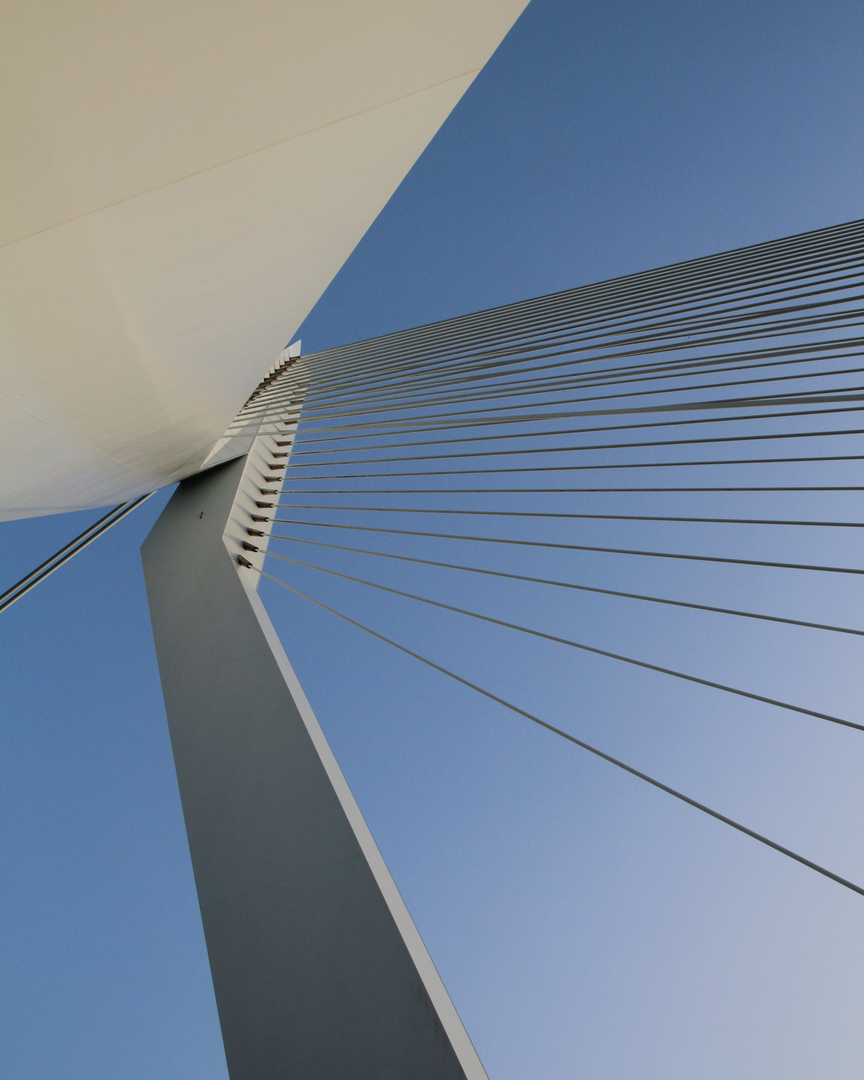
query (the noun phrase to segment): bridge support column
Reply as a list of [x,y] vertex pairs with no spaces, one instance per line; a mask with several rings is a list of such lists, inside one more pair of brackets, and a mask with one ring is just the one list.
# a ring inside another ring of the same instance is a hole
[[237,1080],[483,1080],[486,1075],[366,825],[283,650],[257,592],[258,574],[238,562],[271,447],[257,439],[250,454],[182,482],[142,547],[147,592],[179,786],[230,1077]]

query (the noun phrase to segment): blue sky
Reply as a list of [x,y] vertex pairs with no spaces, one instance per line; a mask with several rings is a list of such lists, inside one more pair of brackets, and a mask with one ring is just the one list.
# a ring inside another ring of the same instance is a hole
[[[861,1074],[862,901],[433,675],[271,585],[262,590],[290,657],[493,1080],[524,1078],[856,1077]],[[864,215],[864,11],[856,3],[571,4],[534,1],[301,328],[306,351]],[[0,618],[3,707],[0,795],[3,852],[0,1074],[18,1078],[223,1079],[226,1075],[150,635],[138,549],[166,497],[160,494]],[[604,747],[858,881],[864,881],[860,803],[861,737],[616,667],[487,633],[308,575],[294,579],[323,598],[600,743]],[[390,570],[388,582],[456,594],[477,606],[703,671],[789,698],[859,715],[862,665],[858,647],[803,635],[646,614],[605,602],[547,600]],[[835,583],[615,565],[584,559],[577,570],[620,587],[696,590],[747,605],[860,624],[861,594]],[[11,583],[97,516],[91,513],[2,524],[3,580]],[[784,542],[801,555],[858,561],[855,539],[823,538]],[[861,519],[864,507],[849,497],[817,503],[821,513]],[[694,526],[686,536],[656,527],[652,541],[715,542]],[[772,504],[780,515],[801,509],[789,499]],[[780,546],[748,535],[738,544]]]

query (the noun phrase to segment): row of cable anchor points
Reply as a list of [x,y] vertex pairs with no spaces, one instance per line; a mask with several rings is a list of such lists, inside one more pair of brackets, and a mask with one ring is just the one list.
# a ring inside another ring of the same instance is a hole
[[[266,463],[265,470],[272,473],[285,472],[288,463],[279,459],[289,459],[294,441],[293,435],[285,438],[276,438],[268,456],[272,459]],[[258,538],[263,538],[268,535],[263,529],[248,525],[246,531],[247,535]],[[260,514],[250,513],[250,520],[257,525],[270,523],[272,519]],[[263,484],[281,484],[285,476],[265,476],[261,479]],[[255,500],[255,509],[268,509],[276,507],[278,503]],[[244,539],[242,543],[243,549],[252,552],[260,552],[260,547]],[[258,488],[261,496],[279,496],[279,489]],[[284,367],[267,378],[259,389],[279,378],[280,374],[284,371]],[[243,566],[252,566],[248,561],[239,557]],[[281,421],[287,425],[290,421]],[[250,400],[254,399],[258,392]]]

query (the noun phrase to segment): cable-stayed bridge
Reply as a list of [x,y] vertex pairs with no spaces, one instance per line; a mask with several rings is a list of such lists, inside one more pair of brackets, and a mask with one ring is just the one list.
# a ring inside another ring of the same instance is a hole
[[[362,1066],[370,1076],[484,1076],[482,1066],[376,847],[258,595],[260,582],[271,583],[270,605],[285,596],[314,607],[505,711],[718,822],[845,889],[864,896],[864,885],[611,750],[569,715],[552,714],[499,683],[525,640],[549,653],[548,670],[566,682],[574,654],[606,660],[601,678],[614,680],[616,665],[697,687],[734,710],[749,702],[755,724],[775,717],[862,733],[864,717],[835,711],[827,702],[771,692],[775,673],[751,664],[746,677],[731,681],[717,674],[716,641],[732,657],[753,630],[787,663],[791,639],[805,668],[817,636],[856,649],[864,630],[855,620],[835,621],[833,588],[854,590],[864,572],[858,552],[863,521],[841,512],[861,485],[863,223],[854,222],[309,354],[289,348],[237,415],[200,473],[183,481],[144,546],[145,571],[184,810],[231,1076],[278,1075],[287,1067],[333,1077]],[[367,593],[382,594],[402,609],[401,626],[411,628],[419,608],[451,619],[453,639],[475,637],[485,671],[446,662],[409,632],[396,637],[363,614]],[[124,503],[3,598],[6,607],[134,507]],[[664,656],[670,616],[685,616],[698,644],[686,666]],[[785,583],[786,603],[741,605],[739,596],[778,595],[759,584],[774,574]],[[638,648],[610,648],[610,633],[624,617],[634,619]],[[640,591],[629,586],[633,565],[658,586]],[[604,630],[584,615],[584,598],[599,604]]]

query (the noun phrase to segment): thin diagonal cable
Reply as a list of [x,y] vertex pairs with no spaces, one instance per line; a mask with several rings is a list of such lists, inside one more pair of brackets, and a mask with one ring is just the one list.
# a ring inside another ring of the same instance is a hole
[[339,479],[373,479],[401,477],[439,476],[444,477],[512,474],[617,470],[752,465],[813,464],[818,463],[863,461],[864,455],[857,454],[835,455],[792,456],[771,458],[723,459],[711,459],[672,461],[629,462],[555,465],[492,467],[461,469],[390,471],[342,474],[291,476],[292,481],[317,483]]
[[[390,410],[390,420],[325,428],[313,428],[308,435],[300,432],[297,443],[323,442],[328,444],[361,438],[380,438],[395,434],[417,434],[455,430],[474,430],[498,426],[518,427],[538,423],[547,424],[556,420],[701,411],[710,414],[705,418],[688,421],[692,423],[714,423],[729,419],[772,419],[812,414],[798,410],[788,413],[770,412],[762,415],[716,418],[709,415],[717,410],[751,410],[757,408],[778,408],[787,406],[843,404],[864,401],[864,385],[833,386],[722,398],[706,398],[691,400],[669,400],[651,404],[622,404],[640,396],[678,394],[706,388],[734,388],[757,382],[770,383],[851,373],[861,375],[863,368],[842,371],[707,384],[696,387],[666,388],[637,393],[599,395],[539,403],[524,403],[532,412],[522,412],[522,406],[510,405],[485,410],[436,413],[416,420],[398,417],[399,410]],[[477,441],[460,437],[448,440],[414,441],[400,444],[383,444],[375,449],[397,446],[437,445],[442,442]],[[601,401],[617,401],[614,406],[562,409],[561,405],[585,405]],[[543,434],[571,434],[581,429],[547,432]],[[527,437],[518,433],[506,433],[496,438]],[[845,410],[813,410],[814,414]],[[421,424],[425,419],[438,421],[434,424]],[[496,416],[480,415],[496,411]],[[333,436],[334,432],[349,432]],[[602,428],[583,429],[593,431]]]
[[[734,390],[739,387],[819,380],[820,384],[840,376],[861,374],[862,366],[858,352],[828,353],[803,359],[797,350],[776,350],[775,355],[786,359],[720,365],[707,361],[682,370],[680,365],[674,370],[647,369],[638,377],[629,374],[611,379],[584,379],[579,382],[538,378],[487,387],[434,402],[429,405],[438,411],[407,415],[427,406],[413,404],[407,409],[390,406],[373,410],[355,410],[322,419],[306,415],[301,421],[304,441],[327,439],[332,432],[363,432],[397,423],[410,428],[425,430],[435,420],[478,424],[487,418],[496,422],[519,421],[526,415],[548,416],[547,410],[602,401],[626,401],[649,397],[669,397],[672,405],[676,397],[708,389]],[[771,373],[745,378],[729,378],[729,374],[806,365],[811,367],[787,374]],[[824,385],[817,389],[786,392],[790,398],[811,394],[844,392],[853,388]],[[859,360],[854,367],[824,368],[825,360]],[[684,382],[707,374],[728,376],[709,382]],[[556,396],[543,401],[527,400],[550,393]],[[561,393],[580,390],[578,396],[561,398]],[[611,388],[616,392],[598,394],[585,392]],[[659,381],[666,385],[642,387]],[[365,418],[372,415],[384,416],[378,420]],[[763,395],[756,395],[767,400],[777,395]],[[453,407],[463,405],[472,407],[459,409]]]
[[[497,578],[640,601],[794,626],[802,628],[864,637],[864,630],[728,608],[593,586],[559,580],[465,565],[356,547],[300,538],[276,536],[270,538],[338,551],[362,554],[392,560],[488,576]],[[278,558],[286,558],[268,549],[267,555]]]
[[[810,416],[820,416],[864,412],[864,404],[839,408],[797,409],[787,412],[692,417],[681,419],[560,429],[520,432],[488,433],[356,447],[342,447],[295,451],[292,457],[326,456],[345,458],[352,454],[392,449],[413,449],[426,446],[432,447],[544,438],[557,438],[611,431],[626,431],[735,423],[750,423],[761,420],[775,421]],[[712,409],[740,409],[760,407],[765,404],[785,405],[795,403],[795,399],[785,395],[775,402],[733,400],[727,403],[679,403],[669,407],[655,406],[625,409],[584,410],[560,415],[578,417],[660,414],[679,411],[706,411]],[[807,395],[800,400],[801,404],[845,402],[859,402],[864,400],[864,394],[858,393],[851,395]],[[778,437],[811,437],[837,433],[818,431],[779,433]],[[554,447],[539,448],[539,452],[555,453],[565,449]],[[553,416],[535,418],[542,423],[558,418]],[[853,429],[849,434],[864,434],[864,429]],[[707,441],[722,441],[718,437]],[[523,452],[518,448],[510,453]],[[653,440],[649,445],[660,444]]]
[[[778,432],[728,436],[694,437],[683,439],[644,440],[615,443],[582,444],[552,447],[533,447],[504,450],[453,452],[441,454],[403,455],[378,458],[359,458],[348,461],[316,463],[291,463],[292,471],[314,469],[322,469],[350,465],[386,464],[404,462],[424,462],[536,455],[540,454],[583,453],[596,451],[654,447],[670,447],[700,445],[714,445],[735,443],[857,436],[864,434],[864,429],[836,429],[799,432]],[[665,424],[619,426],[631,428],[668,426]],[[582,429],[581,433],[591,433],[591,429]],[[855,409],[837,411],[860,411]]]
[[[452,352],[454,339],[457,347],[466,340],[492,343],[498,338],[512,339],[521,326],[576,324],[603,320],[605,311],[620,309],[625,298],[630,311],[638,311],[640,303],[650,311],[695,296],[726,297],[760,282],[783,279],[777,268],[784,266],[793,268],[786,275],[791,290],[799,280],[850,262],[849,258],[819,256],[817,262],[802,262],[802,254],[806,247],[800,245],[778,258],[777,249],[772,249],[768,261],[762,259],[763,271],[754,278],[754,267],[759,267],[759,255],[730,260],[728,253],[716,258],[714,278],[705,276],[709,263],[701,260],[605,282],[448,320],[380,337],[313,356],[324,371],[334,366],[343,373],[352,366],[355,373],[369,363],[367,356],[372,351],[377,363],[394,363],[389,357],[415,353],[420,348],[428,349],[433,343]],[[853,242],[850,261],[860,266],[860,244]],[[732,271],[732,286],[722,284],[724,274],[727,278]],[[716,263],[728,264],[717,274]],[[660,297],[660,302],[649,303],[652,297]],[[763,267],[767,265],[772,267],[767,274]],[[650,280],[648,291],[643,286]]]
[[864,888],[768,838],[761,834],[631,766],[516,705],[415,652],[342,613],[263,571],[258,572],[291,592],[422,663],[543,728],[685,803],[864,897]]
[[739,281],[769,280],[776,276],[780,267],[792,266],[794,278],[819,272],[818,267],[836,265],[842,260],[841,253],[848,248],[855,260],[859,261],[861,222],[853,222],[812,233],[672,265],[483,311],[470,315],[465,315],[330,350],[330,363],[344,368],[346,360],[365,356],[372,349],[382,358],[395,349],[414,348],[447,334],[484,340],[490,336],[486,328],[491,324],[494,330],[503,325],[505,333],[512,335],[514,327],[527,320],[536,323],[540,312],[552,312],[545,317],[559,321],[568,310],[583,313],[593,308],[595,317],[627,296],[631,303],[639,296],[659,295],[666,298],[714,291],[724,294]]
[[689,493],[800,492],[822,493],[827,492],[864,492],[864,485],[787,485],[715,486],[610,487],[561,487],[549,488],[527,487],[440,488],[350,488],[295,491],[283,488],[280,495],[311,496],[339,494],[364,495],[429,494],[447,496],[465,494],[575,494],[615,493]]
[[[383,383],[367,377],[360,385],[349,381],[340,391],[310,388],[307,394],[309,407],[320,409],[329,401],[331,408],[346,401],[361,401],[368,404],[382,398],[391,398],[394,393],[421,390],[426,393],[438,387],[470,384],[543,370],[548,371],[628,357],[648,356],[685,350],[692,352],[718,345],[763,340],[858,327],[861,323],[862,309],[823,312],[779,321],[777,312],[759,312],[737,323],[728,318],[714,320],[710,326],[686,324],[675,334],[648,332],[623,338],[611,338],[607,335],[575,338],[566,342],[559,342],[557,349],[541,346],[505,350],[469,368],[455,369],[436,377],[430,374],[405,376]],[[801,305],[788,311],[810,311],[847,303],[846,298],[819,305]]]
[[[862,310],[854,309],[809,315],[805,318],[765,321],[758,325],[727,326],[729,320],[724,320],[724,331],[705,334],[705,327],[700,328],[703,336],[693,339],[697,327],[688,325],[683,328],[692,331],[685,337],[683,331],[673,336],[656,334],[631,335],[624,339],[607,339],[601,346],[591,339],[577,338],[553,350],[530,356],[522,348],[507,351],[508,359],[486,359],[472,370],[458,368],[436,377],[427,374],[423,377],[403,375],[400,380],[382,384],[368,378],[361,383],[348,382],[340,391],[315,389],[314,384],[305,392],[307,408],[314,411],[344,407],[349,402],[361,402],[368,407],[377,400],[392,399],[394,393],[435,392],[435,387],[461,386],[516,376],[520,377],[541,371],[565,369],[641,356],[698,351],[715,345],[744,342],[751,346],[754,341],[794,336],[832,329],[847,329],[860,326]],[[555,362],[540,364],[541,359]],[[267,397],[272,400],[276,390]]]
[[675,553],[556,542],[442,533],[430,531],[384,528],[380,526],[365,526],[276,518],[273,523],[316,528],[371,532],[386,534],[495,544],[556,550],[580,551],[733,565],[757,566],[770,568],[855,575],[864,575],[864,568],[842,567],[817,564],[807,564],[717,556],[688,553]]
[[[731,362],[746,356],[768,356],[780,350],[798,349],[804,353],[826,347],[826,342],[799,341],[788,345],[776,345],[759,349],[736,349],[729,353],[705,354],[695,350],[691,338],[677,342],[669,342],[665,351],[675,353],[698,353],[694,356],[657,359],[651,363],[654,368],[659,369],[710,361]],[[615,349],[606,348],[595,355],[563,362],[555,367],[571,368],[578,367],[579,371],[569,371],[554,378],[580,381],[626,374],[639,369],[631,361],[632,357],[641,355],[640,350],[630,350],[619,355]],[[296,400],[300,395],[294,383],[277,383],[263,396],[257,400],[275,402]],[[524,369],[512,374],[514,378],[522,379],[538,367],[536,357],[531,361],[523,359]],[[341,396],[357,388],[369,385],[365,379],[354,378],[345,383]],[[835,345],[853,345],[860,339],[846,335],[836,340]],[[305,400],[314,392],[316,384],[313,376],[302,393]],[[454,383],[453,374],[459,374],[460,369],[452,367],[447,375],[449,383]],[[570,356],[571,350],[558,350],[555,355]],[[409,372],[405,368],[405,384],[410,385]],[[594,370],[585,367],[592,364],[604,366]],[[503,375],[489,375],[499,383]],[[334,408],[336,403],[326,406],[322,403],[318,408]],[[418,360],[417,364],[422,371],[425,360]],[[317,395],[323,398],[323,387]]]
[[[860,349],[863,339],[846,337],[822,342],[779,346],[769,349],[748,350],[682,359],[678,358],[650,364],[629,364],[608,367],[595,371],[583,371],[577,376],[537,376],[531,368],[523,373],[524,377],[504,383],[497,381],[492,386],[497,397],[520,393],[524,395],[548,392],[550,386],[560,389],[581,387],[593,388],[660,380],[690,378],[703,373],[701,368],[725,371],[754,370],[767,367],[817,363],[826,359],[839,359],[850,356],[849,349]],[[267,409],[291,406],[294,395],[287,392],[272,399]],[[481,400],[488,395],[488,388],[482,394],[478,387],[448,401]],[[306,413],[316,423],[315,412],[307,404]],[[819,373],[805,373],[791,377],[816,377]],[[846,351],[831,353],[837,347]],[[378,411],[367,407],[363,412]]]
[[[310,364],[310,368],[314,367],[320,378],[322,366],[326,363],[326,356],[335,354],[333,352],[314,355],[308,357]],[[381,343],[388,340],[386,337],[382,339],[375,339],[371,342],[361,343],[366,346],[373,345],[379,346],[375,351],[375,363],[376,371],[380,369],[382,361],[380,353],[381,351]],[[439,340],[447,334],[446,329],[443,328],[444,324],[440,324],[437,328],[437,336]],[[430,340],[423,349],[424,355],[428,354],[432,342]],[[400,335],[394,335],[390,337],[402,339],[405,335],[403,331]],[[453,355],[448,357],[449,363],[453,362]],[[428,366],[428,362],[424,359],[424,365]],[[509,339],[512,340],[512,333]]]
[[391,594],[527,635],[640,668],[741,697],[774,707],[864,732],[864,725],[841,717],[808,708],[652,663],[505,620],[499,619],[457,606],[306,562],[285,556],[275,555],[279,559]]
[[[763,299],[747,304],[728,305],[728,297],[714,297],[706,304],[686,305],[671,317],[638,320],[628,316],[581,327],[577,335],[575,327],[558,325],[558,332],[548,337],[538,337],[535,333],[518,343],[511,339],[504,345],[474,351],[470,354],[445,361],[443,375],[457,363],[463,372],[479,366],[506,366],[523,362],[524,354],[535,354],[579,343],[579,349],[607,349],[625,341],[630,343],[680,338],[686,331],[703,333],[745,324],[754,325],[759,319],[766,328],[781,319],[805,326],[814,316],[801,317],[799,313],[845,307],[864,298],[863,294],[835,295],[849,288],[860,288],[860,274],[854,274],[855,281],[847,286],[794,291],[781,306],[772,306]],[[365,373],[367,383],[385,385],[390,381],[404,377],[405,365],[389,370],[378,361],[372,371]],[[823,316],[815,316],[817,321],[844,316],[845,312],[832,311]],[[422,362],[422,370],[429,372],[430,363],[427,355]],[[798,302],[815,296],[822,298],[808,303]],[[332,385],[327,394],[339,393]],[[356,374],[345,385],[356,381]]]
[[[675,387],[666,387],[537,402],[524,402],[466,410],[432,413],[417,417],[382,420],[315,428],[301,434],[298,440],[304,444],[374,438],[387,434],[417,433],[462,427],[480,427],[488,425],[519,424],[559,418],[572,414],[559,412],[561,406],[608,400],[629,400],[641,397],[682,394],[708,389],[731,389],[748,385],[831,378],[836,376],[861,373],[862,367],[846,368],[781,375],[764,376],[754,379],[741,379]],[[850,387],[829,389],[820,393],[849,392]],[[808,391],[785,395],[788,399],[799,398]],[[777,395],[767,395],[758,399],[766,402]],[[783,364],[802,363],[795,360],[778,362]],[[549,393],[548,388],[531,393]],[[527,409],[538,410],[532,414],[525,414]],[[485,394],[481,400],[488,401],[490,396]],[[674,408],[677,403],[671,402],[667,407]],[[697,403],[685,403],[692,409]],[[542,409],[555,409],[551,412],[541,412]]]
[[151,492],[117,506],[56,552],[48,559],[0,595],[0,612],[4,611],[30,591],[114,525],[154,494]]
[[[777,311],[756,312],[751,318],[762,317],[758,326],[748,325],[742,339],[743,326],[723,324],[722,331],[715,325],[684,323],[673,333],[646,333],[649,327],[641,327],[642,333],[613,337],[608,330],[587,340],[582,336],[543,342],[529,341],[487,352],[481,356],[453,358],[444,366],[430,364],[426,350],[413,362],[393,372],[383,381],[377,365],[360,377],[355,375],[338,383],[319,381],[313,368],[307,390],[318,408],[331,408],[361,392],[368,396],[389,396],[419,382],[427,389],[509,376],[522,376],[534,369],[565,369],[620,360],[629,357],[686,351],[693,352],[724,341],[752,341],[762,338],[775,338],[781,333],[802,335],[818,327],[824,333],[829,327],[848,328],[850,319],[857,320],[858,311],[837,311],[782,321]],[[260,400],[272,401],[284,394],[293,395],[297,384],[287,382],[275,385]],[[539,362],[569,356],[552,364]],[[694,331],[701,335],[694,340]]]
[[[536,378],[537,372],[568,369],[570,374],[559,374],[556,378],[576,387],[587,376],[614,375],[620,368],[609,368],[594,372],[574,372],[570,369],[588,364],[608,363],[612,359],[646,357],[666,353],[692,352],[718,345],[744,343],[752,347],[754,341],[790,337],[819,330],[824,333],[830,327],[824,326],[827,318],[811,319],[806,326],[800,322],[793,325],[776,325],[757,334],[749,327],[719,336],[697,340],[666,341],[647,347],[622,349],[620,344],[615,345],[614,355],[607,353],[573,358],[575,354],[590,350],[572,347],[549,354],[543,358],[567,356],[572,358],[539,365],[537,357],[528,365],[509,373],[510,384]],[[416,379],[407,381],[403,386],[374,390],[368,386],[350,387],[335,400],[328,402],[310,391],[304,408],[307,414],[324,416],[351,407],[371,411],[381,405],[407,407],[414,403],[433,400],[445,393],[452,394],[454,388],[461,391],[477,389],[509,385],[501,382],[503,374],[481,374],[470,378],[458,376],[426,385]],[[860,327],[862,311],[843,313],[842,320],[833,315],[834,329],[851,329]],[[688,360],[695,367],[704,366],[708,358],[696,356]],[[688,361],[677,359],[665,362],[671,367],[680,366]],[[830,341],[835,346],[841,346],[849,338],[835,338]],[[265,412],[279,402],[275,402],[269,406],[261,405],[258,411]],[[761,354],[768,352],[767,348],[756,350]],[[527,365],[529,361],[520,359],[519,364]],[[395,391],[403,396],[394,398]]]
[[[457,387],[446,398],[440,395],[423,397],[412,396],[401,404],[403,410],[448,406],[463,403],[568,390],[640,385],[645,382],[689,379],[708,372],[754,371],[771,367],[810,364],[829,359],[839,359],[859,355],[848,350],[861,348],[862,338],[845,338],[814,343],[777,346],[773,348],[704,355],[697,358],[675,358],[661,363],[609,366],[599,370],[552,377],[537,375],[535,369],[529,369],[504,384],[499,380],[485,386],[466,389]],[[305,402],[303,426],[377,413],[391,413],[401,405],[391,400],[383,404],[356,407],[349,402],[335,408],[314,409],[309,402]],[[264,407],[240,411],[235,426],[242,420],[249,422],[258,414],[264,415],[293,406],[293,397],[281,398],[277,397]],[[789,378],[819,377],[819,371],[799,373]],[[652,393],[686,389],[682,388],[659,388]],[[492,408],[497,411],[505,407],[498,404]],[[519,403],[508,408],[518,409]],[[830,352],[839,348],[846,351]]]
[[634,521],[763,526],[815,527],[824,528],[864,528],[864,521],[828,521],[760,518],[730,518],[674,515],[619,514],[601,513],[491,510],[478,509],[360,506],[284,503],[279,501],[275,508],[376,513],[391,513],[544,519]]

